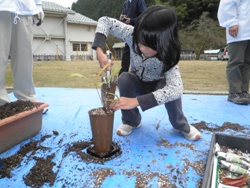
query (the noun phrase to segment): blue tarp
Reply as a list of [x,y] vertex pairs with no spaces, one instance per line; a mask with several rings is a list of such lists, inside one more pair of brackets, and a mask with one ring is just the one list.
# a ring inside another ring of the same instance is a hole
[[[43,150],[39,150],[34,153],[29,153],[22,160],[19,166],[12,170],[10,178],[4,178],[0,179],[0,188],[21,188],[26,186],[23,180],[35,164],[35,157],[44,158],[56,154],[52,160],[55,164],[52,171],[56,174],[56,179],[54,185],[45,184],[41,187],[99,187],[103,188],[112,187],[130,188],[135,187],[149,187],[153,188],[170,186],[194,188],[201,184],[204,175],[212,134],[218,130],[225,122],[236,123],[243,127],[243,131],[237,131],[230,129],[223,130],[223,133],[245,137],[250,135],[250,105],[238,105],[228,102],[226,95],[207,95],[183,94],[183,110],[189,122],[194,125],[203,122],[209,129],[201,129],[202,139],[198,141],[194,142],[189,141],[184,138],[181,133],[174,131],[168,119],[167,113],[163,105],[151,109],[142,113],[142,127],[134,130],[131,135],[123,137],[116,134],[115,131],[121,122],[121,115],[120,111],[115,112],[113,141],[119,144],[122,152],[120,155],[100,164],[83,161],[76,153],[72,152],[65,156],[62,154],[70,147],[72,143],[91,140],[92,136],[89,119],[88,110],[95,108],[100,107],[101,103],[96,89],[49,88],[36,88],[38,102],[44,102],[49,104],[49,110],[47,114],[43,115],[42,129],[37,135],[13,147],[0,155],[0,158],[6,158],[17,153],[22,146],[32,141],[39,140],[44,136],[49,135],[53,135],[38,144],[47,148]],[[105,177],[101,177],[100,173],[105,171],[111,174]],[[203,166],[202,170],[197,170],[196,165]],[[55,136],[52,131],[60,133]],[[13,94],[9,94],[14,101]]]

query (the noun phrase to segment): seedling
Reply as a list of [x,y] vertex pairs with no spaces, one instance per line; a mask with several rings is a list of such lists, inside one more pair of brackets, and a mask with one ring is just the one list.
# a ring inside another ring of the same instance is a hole
[[107,102],[112,102],[110,103],[117,101],[115,100],[119,100],[119,96],[118,95],[113,93],[107,92],[107,94],[114,96],[114,99],[108,99]]
[[[114,101],[119,98],[115,93],[116,87],[116,83],[118,76],[118,75],[120,68],[119,66],[112,69],[109,67],[112,67],[112,63],[110,59],[109,62],[109,63],[104,66],[99,72],[97,75],[98,81],[96,81],[95,85],[100,99],[103,107],[104,107],[105,111],[109,111],[110,109],[109,107],[110,103]],[[84,75],[83,75],[79,73],[71,73],[70,76],[75,77],[79,77],[84,78]],[[101,88],[101,94],[99,93],[98,88]]]

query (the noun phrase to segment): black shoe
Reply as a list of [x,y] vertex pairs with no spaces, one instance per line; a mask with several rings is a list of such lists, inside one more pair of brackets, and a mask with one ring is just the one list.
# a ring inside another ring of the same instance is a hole
[[248,104],[250,104],[250,94],[248,92],[244,91],[242,91],[242,93],[248,100]]
[[228,101],[232,102],[236,104],[246,105],[249,104],[249,99],[247,99],[247,97],[242,93],[230,93],[228,96]]

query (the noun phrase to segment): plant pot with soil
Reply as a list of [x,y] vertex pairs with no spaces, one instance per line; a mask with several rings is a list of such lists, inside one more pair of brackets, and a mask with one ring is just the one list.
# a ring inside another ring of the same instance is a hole
[[0,154],[15,145],[25,140],[30,138],[35,135],[41,130],[42,124],[42,117],[44,108],[48,107],[48,104],[39,102],[22,101],[18,100],[18,101],[13,102],[0,106]]
[[116,84],[116,78],[111,76],[110,78],[103,82],[102,81],[101,90],[101,99],[103,106],[101,107],[92,109],[88,111],[89,115],[92,134],[93,140],[93,147],[89,147],[87,151],[91,154],[95,156],[103,158],[105,157],[109,157],[114,154],[117,150],[113,144],[112,140],[113,134],[113,133],[114,111],[109,108],[110,103],[114,100],[115,96]]
[[[118,67],[112,70],[107,68],[110,67],[110,63],[101,69],[98,75],[98,78],[101,77],[101,82],[98,83],[96,88],[100,98],[102,105],[102,107],[95,108],[88,111],[90,122],[92,134],[93,142],[93,146],[90,146],[87,150],[88,153],[97,157],[104,158],[111,156],[119,150],[116,144],[114,144],[112,140],[113,134],[114,111],[109,108],[110,103],[115,100],[116,94],[115,95],[116,87],[116,82],[118,73],[120,68]],[[70,76],[78,76],[82,77],[83,76],[77,73]],[[107,55],[111,60],[111,55],[108,51]],[[100,88],[100,94],[98,91],[98,85]]]

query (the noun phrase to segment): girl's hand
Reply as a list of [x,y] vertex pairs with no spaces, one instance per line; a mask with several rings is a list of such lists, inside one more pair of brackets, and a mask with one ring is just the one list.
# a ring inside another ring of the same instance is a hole
[[137,98],[130,98],[124,97],[120,97],[120,98],[110,104],[110,108],[115,111],[121,109],[125,110],[129,110],[134,108],[138,106],[139,106],[139,104]]
[[99,61],[100,68],[102,68],[108,63],[108,59],[106,54],[102,52],[104,51],[99,47],[97,47],[96,51],[97,57],[98,63]]
[[107,56],[107,54],[103,53],[103,50],[101,48],[97,47],[96,51],[97,57],[98,63],[99,61],[100,68],[102,68],[107,64],[109,63],[110,65],[105,69],[110,70],[114,63],[113,64],[114,58],[115,57],[111,56],[111,63],[109,60]]

